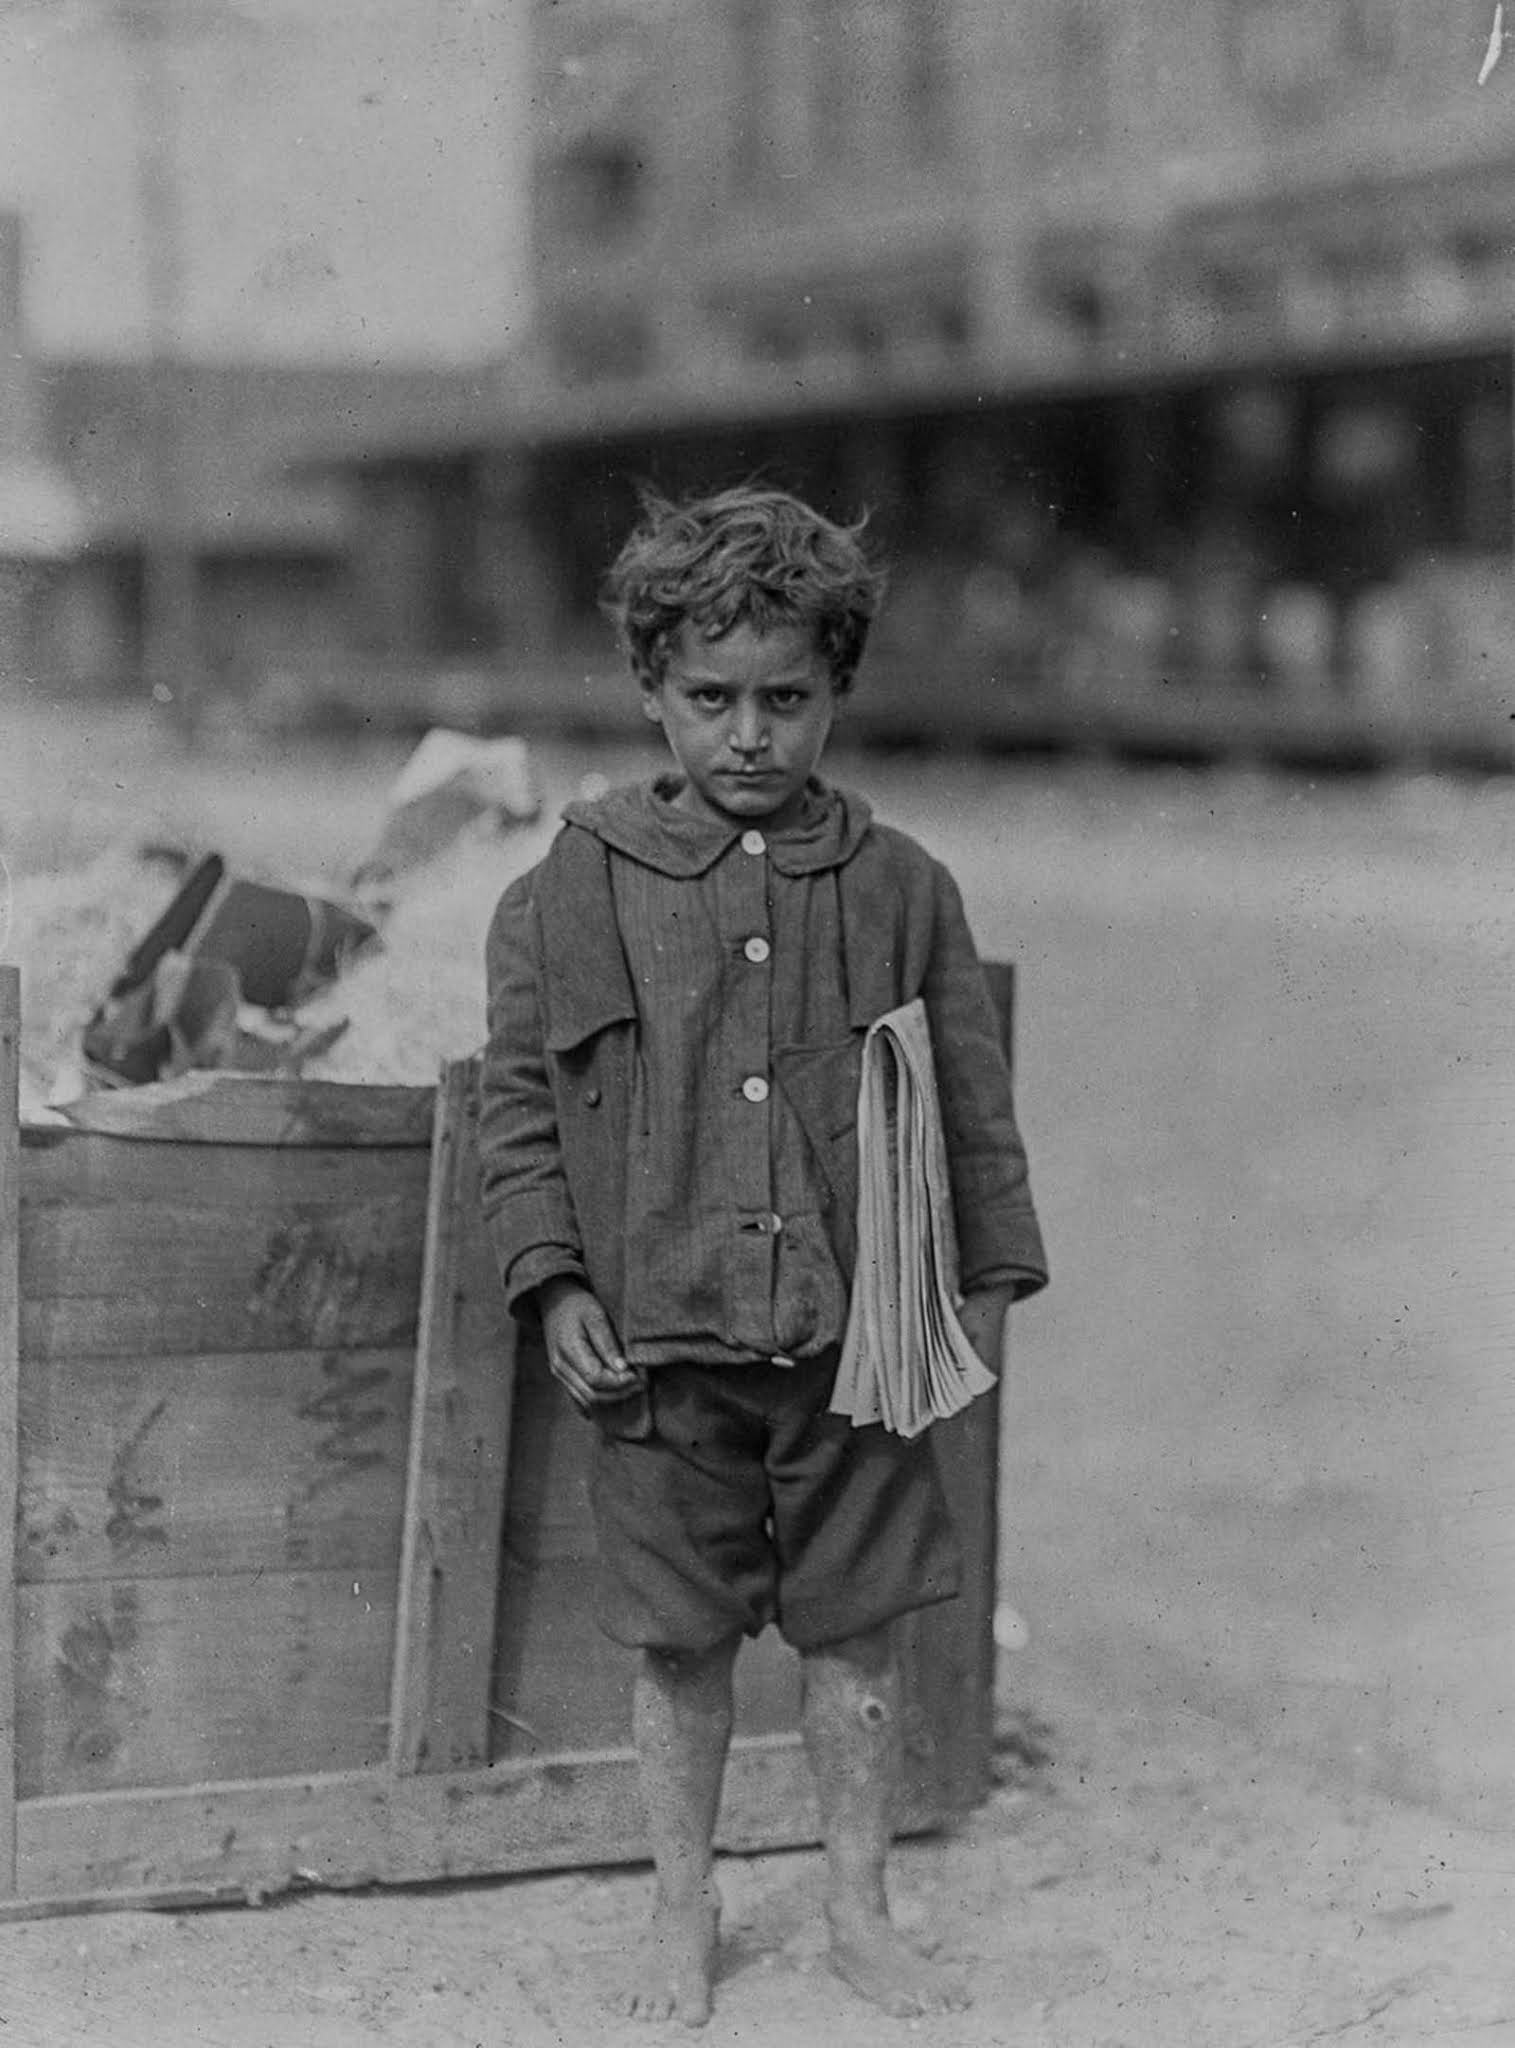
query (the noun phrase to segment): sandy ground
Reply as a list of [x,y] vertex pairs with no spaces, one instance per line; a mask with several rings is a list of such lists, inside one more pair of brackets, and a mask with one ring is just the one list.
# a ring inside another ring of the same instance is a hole
[[[969,1960],[977,2002],[962,2018],[906,2025],[861,2012],[824,1970],[817,1935],[819,1860],[810,1852],[724,1862],[728,1948],[712,2043],[1068,2044],[1068,2048],[1284,2048],[1316,2042],[1515,2043],[1512,1506],[1512,1187],[1509,908],[1515,787],[1428,781],[1312,784],[1259,777],[937,762],[852,763],[839,770],[939,849],[959,874],[984,951],[1021,963],[1021,1093],[1057,1281],[1015,1324],[1004,1452],[1003,1591],[1030,1625],[1030,1646],[999,1667],[1003,1784],[955,1832],[900,1849],[899,1904]],[[603,2004],[646,1897],[637,1869],[362,1895],[309,1895],[256,1909],[60,1920],[0,1928],[0,2042],[608,2047],[633,2035]],[[146,729],[117,721],[43,723],[10,710],[0,769],[0,849],[14,871],[82,858],[143,826],[301,872],[341,876],[370,841],[391,756],[165,758]],[[552,795],[625,759],[544,751]],[[1028,1728],[1048,1757],[1027,1767]]]
[[[858,2005],[825,1968],[818,1931],[820,1859],[811,1852],[722,1861],[727,1933],[716,2015],[702,2039],[752,2048],[868,2048],[898,2040],[952,2048],[1307,2048],[1307,2043],[1503,2045],[1515,2040],[1515,1966],[1510,1923],[1510,1844],[1451,1826],[1428,1810],[1342,1788],[1201,1718],[1135,1717],[1092,1705],[1038,1666],[1005,1675],[1017,1695],[1032,1687],[1051,1713],[1056,1762],[1026,1780],[1021,1771],[953,1836],[901,1845],[896,1908],[907,1922],[936,1930],[968,1967],[976,2004],[951,2020],[882,2020]],[[359,1895],[311,1895],[254,1909],[36,1922],[0,1931],[2,2040],[28,2044],[202,2044],[207,2048],[606,2048],[691,2038],[686,2032],[614,2021],[605,2006],[646,1904],[642,1872],[593,1870],[543,1878]]]

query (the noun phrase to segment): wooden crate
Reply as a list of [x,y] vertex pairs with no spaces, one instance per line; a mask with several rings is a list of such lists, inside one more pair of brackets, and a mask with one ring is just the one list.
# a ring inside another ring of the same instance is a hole
[[[408,1881],[644,1857],[628,1712],[631,1658],[602,1639],[589,1616],[588,1431],[504,1313],[478,1215],[474,1063],[450,1065],[435,1091],[216,1077],[94,1098],[87,1127],[17,1128],[17,975],[0,968],[0,1576],[12,1583],[11,1625],[0,1641],[0,1914],[260,1895],[293,1885]],[[900,1826],[923,1828],[984,1796],[989,1769],[998,1420],[992,1396],[933,1433],[969,1553],[966,1597],[906,1623],[908,1770]],[[756,1849],[814,1841],[816,1820],[799,1738],[795,1662],[771,1631],[739,1660],[739,1715],[718,1833],[723,1848]],[[991,970],[1009,1035],[1009,970]]]

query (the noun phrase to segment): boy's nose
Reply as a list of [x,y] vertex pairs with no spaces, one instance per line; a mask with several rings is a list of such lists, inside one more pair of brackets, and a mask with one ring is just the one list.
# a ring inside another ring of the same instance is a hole
[[760,753],[768,744],[768,735],[765,718],[760,708],[754,705],[744,704],[738,706],[733,731],[733,745],[740,754]]

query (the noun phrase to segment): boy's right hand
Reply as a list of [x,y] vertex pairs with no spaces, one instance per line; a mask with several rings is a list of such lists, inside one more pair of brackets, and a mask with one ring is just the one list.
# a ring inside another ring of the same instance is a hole
[[554,1377],[583,1412],[630,1397],[643,1383],[643,1375],[630,1366],[622,1354],[612,1323],[593,1292],[576,1279],[564,1278],[547,1281],[539,1291],[538,1299],[548,1363]]

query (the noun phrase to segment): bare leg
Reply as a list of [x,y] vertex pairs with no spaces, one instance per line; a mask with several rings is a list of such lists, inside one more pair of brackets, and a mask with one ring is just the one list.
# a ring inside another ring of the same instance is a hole
[[655,1907],[643,1969],[624,1999],[625,2012],[654,2022],[675,2018],[694,2028],[709,2019],[719,1924],[719,1900],[713,1877],[712,1841],[732,1723],[732,1671],[738,1644],[733,1642],[701,1655],[644,1651],[634,1690],[634,1730],[641,1784],[657,1874]]
[[902,1937],[889,1918],[885,1880],[892,1803],[899,1767],[902,1687],[888,1628],[805,1654],[804,1733],[817,1787],[828,1862],[828,1913],[832,1966],[854,1990],[892,2015],[903,2017],[960,2009],[970,2003],[966,1987]]

